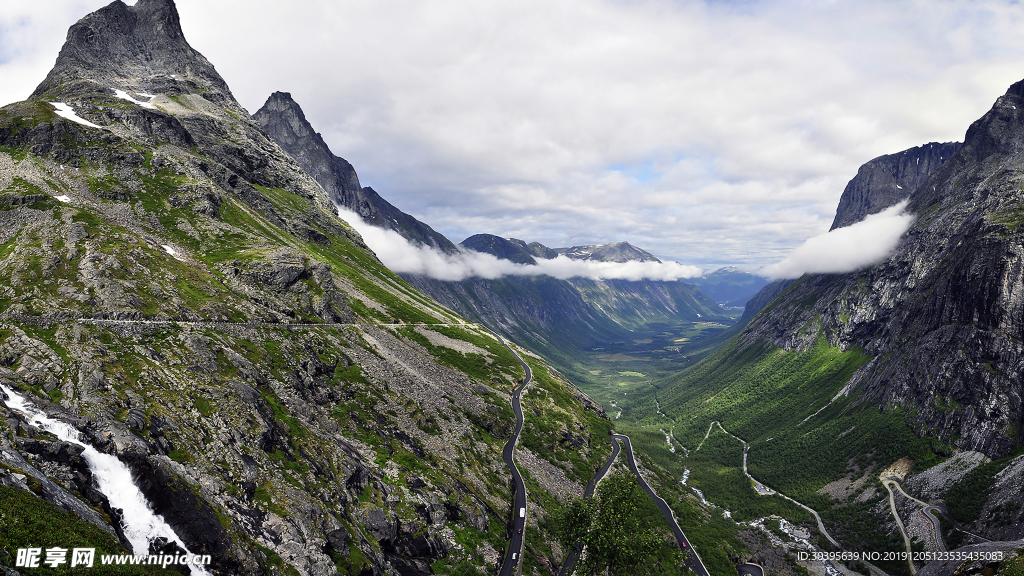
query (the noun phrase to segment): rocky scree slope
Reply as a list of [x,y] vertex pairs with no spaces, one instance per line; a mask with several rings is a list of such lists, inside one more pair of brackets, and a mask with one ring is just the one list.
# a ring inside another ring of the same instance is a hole
[[332,153],[319,133],[315,132],[299,106],[288,93],[275,92],[253,117],[270,137],[301,165],[303,169],[327,191],[334,204],[351,210],[372,225],[396,231],[411,241],[434,248],[449,254],[457,253],[458,249],[451,241],[422,222],[396,208],[370,187],[361,187],[355,170],[350,163]]
[[[414,574],[483,568],[502,549],[510,496],[501,450],[514,424],[507,396],[522,373],[518,363],[492,337],[438,305],[383,267],[351,229],[336,217],[329,196],[238,105],[213,67],[186,44],[171,0],[141,0],[132,8],[115,2],[73,25],[54,69],[29,100],[0,108],[0,382],[31,397],[44,411],[76,426],[92,444],[130,464],[148,498],[194,552],[214,556],[214,574]],[[121,526],[73,448],[26,424],[23,416],[0,405],[0,484],[34,493],[115,535]],[[560,402],[525,401],[540,422],[531,441],[549,467],[549,485],[531,485],[531,498],[551,500],[591,471],[609,450],[601,410],[565,381],[551,376],[544,391]],[[65,103],[97,129],[56,115],[50,101]],[[542,532],[533,540],[540,556],[556,562]],[[14,560],[0,553],[0,565]]]

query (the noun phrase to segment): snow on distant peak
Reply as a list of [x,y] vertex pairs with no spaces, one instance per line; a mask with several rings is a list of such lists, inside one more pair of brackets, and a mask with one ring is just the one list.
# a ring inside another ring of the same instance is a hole
[[[115,90],[116,97],[124,100],[129,101],[142,107],[156,110],[156,106],[147,102],[142,102],[132,97],[126,92],[122,90]],[[155,97],[153,96],[145,95],[141,93],[137,93],[138,95],[150,98]]]
[[85,126],[98,129],[102,129],[102,127],[88,121],[78,116],[72,108],[68,104],[60,102],[49,102],[55,109],[55,113],[59,116]]

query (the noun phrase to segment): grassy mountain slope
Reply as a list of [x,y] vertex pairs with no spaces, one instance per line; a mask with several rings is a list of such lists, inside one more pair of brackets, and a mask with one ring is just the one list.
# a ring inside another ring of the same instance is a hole
[[[738,519],[754,519],[776,513],[803,522],[817,533],[806,512],[778,496],[759,496],[743,473],[743,440],[750,444],[746,465],[753,478],[821,512],[830,533],[847,549],[903,550],[903,539],[889,509],[880,475],[906,476],[917,496],[955,511],[969,529],[995,540],[1020,539],[1024,499],[1008,485],[1021,480],[1021,323],[1020,142],[1024,133],[1022,83],[1017,83],[969,130],[962,148],[940,166],[910,196],[909,208],[918,218],[888,261],[849,274],[807,275],[793,283],[772,285],[777,295],[730,342],[681,375],[654,382],[659,404],[635,405],[634,417],[655,438],[670,430],[676,446],[690,451],[670,455],[665,441],[658,460],[679,474],[689,467],[690,481],[711,500],[727,506]],[[959,473],[938,466],[955,454],[978,454],[975,462]],[[931,549],[929,522],[922,522],[914,536],[915,546]],[[899,504],[904,522],[913,523],[919,515],[910,501]],[[890,574],[909,570],[905,562],[881,563]],[[987,456],[994,461],[966,474]],[[969,543],[961,532],[954,541]]]
[[[31,396],[44,410],[76,425],[92,443],[130,463],[148,497],[195,552],[213,555],[216,574],[356,574],[396,570],[402,574],[487,573],[502,550],[511,494],[501,450],[514,425],[508,394],[523,371],[496,339],[435,303],[384,267],[335,213],[323,190],[246,115],[208,63],[185,45],[171,1],[141,0],[131,8],[117,2],[76,23],[54,71],[32,99],[0,108],[0,381]],[[549,463],[548,475],[530,487],[534,501],[555,503],[611,451],[598,408],[563,379],[551,378],[541,389],[558,397],[558,404],[525,398],[538,422],[528,435],[538,461]],[[0,443],[59,484],[62,497],[105,509],[81,460],[59,458],[68,448],[3,407]],[[51,101],[65,103],[95,128],[56,115]],[[556,562],[542,532],[537,533],[538,558]],[[27,489],[6,467],[0,483]],[[108,509],[108,528],[118,528],[116,512]],[[137,103],[116,96],[114,90],[128,90]]]

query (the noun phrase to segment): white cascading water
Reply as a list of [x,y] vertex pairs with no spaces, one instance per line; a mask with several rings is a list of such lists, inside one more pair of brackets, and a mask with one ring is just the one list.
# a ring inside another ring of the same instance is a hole
[[[85,448],[82,455],[85,459],[99,489],[107,498],[111,507],[122,509],[122,530],[136,555],[149,555],[149,543],[158,538],[163,538],[178,545],[182,550],[191,555],[183,542],[163,518],[153,512],[144,496],[134,482],[129,468],[115,456],[100,452],[80,439],[80,433],[69,424],[50,418],[8,387],[0,386],[9,399],[6,403],[9,408],[23,413],[28,417],[29,423],[55,435],[62,440]],[[193,576],[209,576],[209,572],[199,564],[188,564]]]

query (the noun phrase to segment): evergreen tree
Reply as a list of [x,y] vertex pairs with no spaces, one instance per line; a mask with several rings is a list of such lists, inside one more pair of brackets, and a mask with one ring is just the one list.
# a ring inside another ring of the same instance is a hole
[[675,544],[668,544],[644,512],[648,497],[630,473],[619,472],[600,482],[595,499],[574,499],[567,504],[557,519],[557,537],[564,548],[569,551],[578,544],[583,544],[583,552],[577,563],[576,574],[582,576],[593,576],[606,573],[611,576],[650,574],[655,575],[683,574],[686,570],[683,564],[681,552]]

